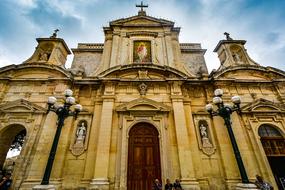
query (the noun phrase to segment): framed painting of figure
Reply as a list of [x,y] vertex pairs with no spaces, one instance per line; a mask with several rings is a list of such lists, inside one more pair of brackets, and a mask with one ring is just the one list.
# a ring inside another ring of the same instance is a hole
[[133,50],[133,62],[136,63],[150,63],[152,62],[151,55],[151,42],[149,41],[134,41]]

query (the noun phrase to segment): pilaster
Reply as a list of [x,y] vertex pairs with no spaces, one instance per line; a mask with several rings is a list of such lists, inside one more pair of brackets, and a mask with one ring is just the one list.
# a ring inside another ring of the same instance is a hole
[[88,189],[96,189],[108,190],[109,188],[108,170],[109,170],[110,149],[111,143],[111,134],[113,114],[114,105],[114,101],[115,87],[113,83],[106,83],[105,85],[105,89],[104,96],[102,96],[103,99],[101,115],[99,130],[98,140],[97,145],[97,151],[93,178],[90,184],[90,188]]
[[176,132],[177,144],[179,161],[181,176],[181,183],[182,183],[185,190],[196,190],[200,189],[199,184],[195,177],[195,175],[193,163],[190,146],[190,142],[189,135],[187,130],[187,126],[184,107],[183,100],[182,92],[181,91],[181,87],[178,83],[174,82],[172,85],[172,98],[171,96],[173,109],[175,128]]
[[171,34],[170,32],[166,32],[165,36],[166,52],[167,56],[168,64],[170,67],[174,67],[175,69],[174,60],[172,45],[171,38]]
[[121,33],[117,32],[114,32],[113,35],[112,49],[111,54],[110,67],[113,67],[117,65],[117,62],[118,58],[117,60],[118,55],[119,43],[120,38],[119,34]]
[[[84,177],[83,175],[82,183],[87,183],[88,180],[93,178],[95,165],[94,160],[94,158],[96,158],[97,143],[94,143],[99,136],[98,134],[99,130],[98,126],[100,125],[100,118],[101,114],[100,113],[102,106],[102,102],[97,100],[95,100],[94,106],[93,117],[90,130],[90,139],[89,139],[87,152],[86,161],[84,172]],[[92,168],[94,169],[89,169]]]
[[110,66],[111,48],[112,50],[112,36],[110,34],[106,34],[104,46],[103,58],[102,57],[103,61],[103,70],[107,70]]

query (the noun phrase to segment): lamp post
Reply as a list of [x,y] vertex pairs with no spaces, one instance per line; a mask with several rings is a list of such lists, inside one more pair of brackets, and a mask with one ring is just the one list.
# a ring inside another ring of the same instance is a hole
[[58,117],[57,122],[57,128],[56,132],[50,152],[44,175],[42,180],[41,185],[48,185],[51,172],[56,152],[61,131],[64,124],[64,120],[69,116],[73,116],[76,120],[78,113],[82,110],[82,106],[80,104],[76,104],[74,107],[74,111],[70,110],[71,106],[75,104],[75,98],[71,96],[73,94],[72,90],[68,89],[66,90],[65,91],[65,101],[63,105],[59,106],[55,105],[55,104],[57,100],[55,97],[49,97],[48,100],[48,107],[47,114],[51,111],[56,113]]
[[239,96],[233,96],[231,99],[233,103],[233,106],[226,104],[224,104],[222,99],[223,91],[222,89],[217,89],[214,91],[215,97],[213,98],[213,102],[218,108],[215,112],[213,109],[213,105],[208,103],[205,107],[207,111],[212,115],[210,116],[220,116],[224,119],[225,125],[227,128],[229,136],[231,141],[235,156],[238,166],[242,180],[242,183],[249,183],[248,177],[242,160],[238,146],[236,142],[235,136],[234,136],[231,124],[231,114],[235,111],[240,112],[240,106],[241,100]]

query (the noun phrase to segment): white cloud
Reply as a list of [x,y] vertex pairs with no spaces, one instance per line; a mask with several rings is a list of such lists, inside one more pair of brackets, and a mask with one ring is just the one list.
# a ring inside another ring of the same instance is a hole
[[37,7],[37,0],[13,0],[15,4],[16,4],[24,8],[30,8],[28,9],[33,8]]

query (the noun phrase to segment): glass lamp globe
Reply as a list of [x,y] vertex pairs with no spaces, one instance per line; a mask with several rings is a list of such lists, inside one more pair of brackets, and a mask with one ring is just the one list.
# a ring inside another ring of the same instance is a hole
[[64,93],[65,96],[68,97],[69,97],[73,95],[73,91],[70,89],[66,89]]
[[55,97],[51,96],[52,97],[48,97],[48,104],[51,104],[52,105],[56,103],[57,99]]
[[215,96],[219,96],[219,97],[223,95],[223,90],[221,89],[216,89],[214,92]]
[[73,97],[67,97],[65,101],[66,101],[67,104],[71,104],[71,105],[75,104],[75,98]]
[[240,96],[233,96],[231,99],[234,104],[240,104],[241,103],[241,99]]
[[229,104],[224,104],[224,107],[231,108],[233,107]]
[[222,98],[217,96],[218,97],[214,97],[213,100],[213,102],[215,105],[220,104],[223,102]]
[[211,112],[213,111],[213,105],[211,104],[207,104],[205,107],[206,111]]
[[79,111],[78,112],[82,111],[83,107],[82,109],[82,105],[78,104],[77,103],[74,107],[75,111]]

